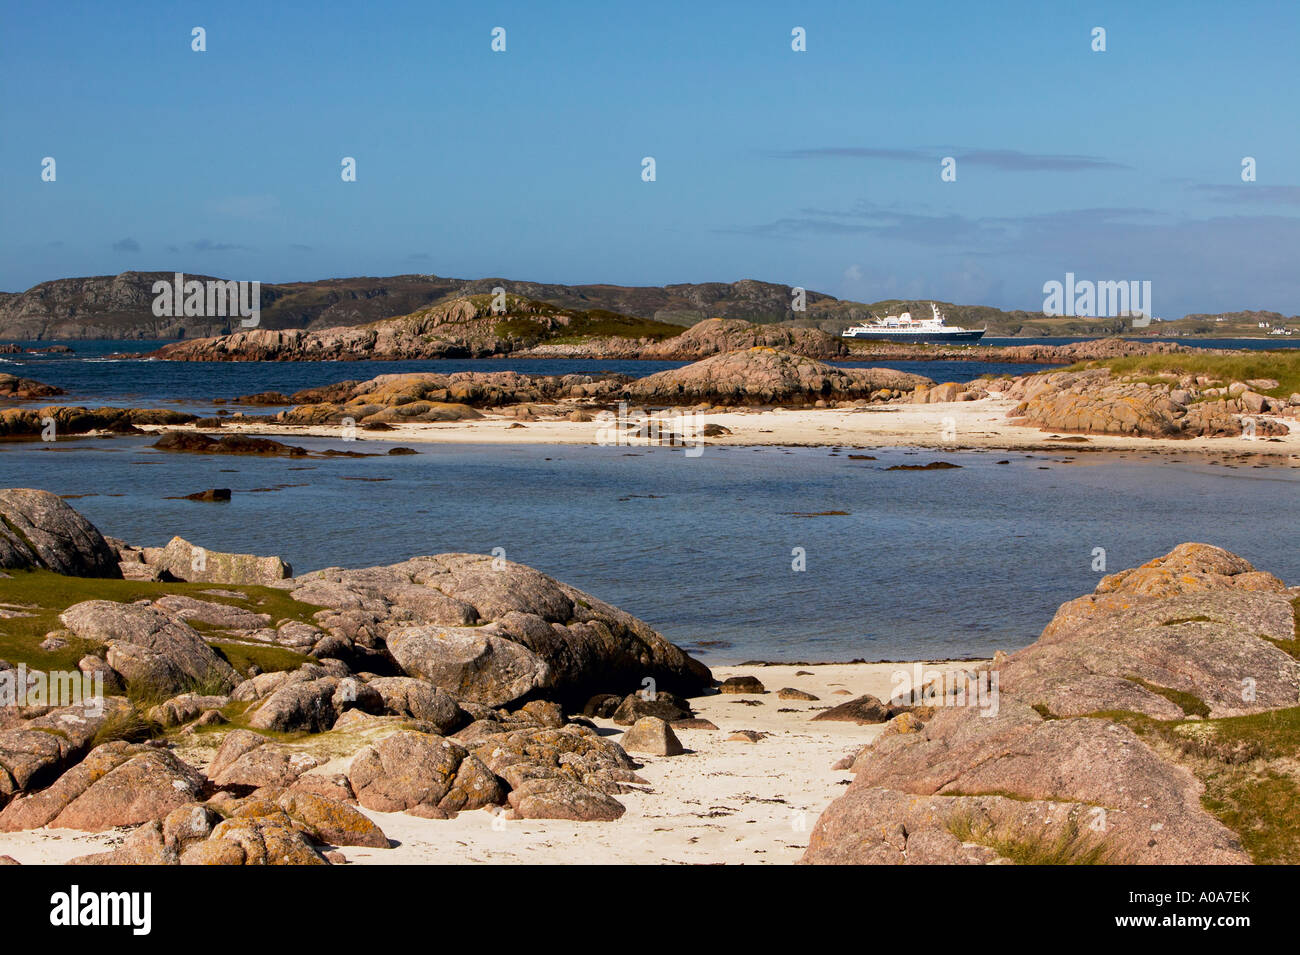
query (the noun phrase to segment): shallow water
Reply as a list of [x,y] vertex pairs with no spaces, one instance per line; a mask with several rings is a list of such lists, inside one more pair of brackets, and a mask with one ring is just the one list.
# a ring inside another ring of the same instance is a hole
[[[586,447],[421,445],[417,456],[358,459],[260,459],[156,452],[148,438],[120,438],[0,445],[0,486],[30,486],[85,496],[70,502],[109,535],[156,546],[178,533],[209,548],[282,555],[300,572],[329,565],[370,566],[428,553],[505,549],[507,558],[541,569],[634,613],[713,664],[759,658],[792,661],[983,656],[1031,643],[1060,603],[1092,590],[1102,573],[1093,570],[1094,548],[1105,548],[1108,571],[1134,566],[1190,539],[1220,544],[1291,582],[1300,581],[1300,550],[1295,545],[1300,468],[1228,468],[1188,455],[1179,463],[1161,457],[956,452],[709,447],[694,459],[677,450]],[[211,487],[232,487],[235,499],[226,505],[164,499]],[[885,466],[941,459],[961,464],[959,471],[888,472]],[[391,444],[301,439],[305,447],[385,451]],[[806,571],[792,570],[794,548],[804,548]],[[849,512],[834,516],[796,516],[827,511]]]

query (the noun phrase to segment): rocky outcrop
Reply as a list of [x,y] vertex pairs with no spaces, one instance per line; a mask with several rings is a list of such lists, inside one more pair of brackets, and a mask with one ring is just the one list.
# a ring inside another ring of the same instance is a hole
[[58,496],[40,489],[0,489],[0,569],[42,569],[73,576],[121,578],[116,556],[100,532]]
[[316,615],[322,627],[339,627],[341,637],[384,644],[407,675],[423,679],[461,698],[495,707],[536,695],[581,701],[593,692],[638,687],[647,676],[668,691],[691,694],[712,683],[708,669],[667,641],[645,623],[593,596],[520,564],[477,555],[443,554],[379,568],[351,571],[333,568],[302,575],[289,584],[294,598],[335,611]]
[[616,336],[645,343],[679,332],[677,326],[602,312],[560,308],[549,303],[509,294],[502,305],[490,293],[457,297],[408,314],[359,325],[318,328],[314,330],[257,328],[219,337],[169,344],[155,353],[158,358],[176,361],[295,361],[416,360],[444,358],[478,358],[506,355],[556,337],[590,334],[592,329],[617,329]]
[[1251,861],[1239,837],[1201,805],[1205,785],[1179,747],[1138,731],[1146,720],[1184,722],[1293,708],[1300,695],[1300,662],[1292,595],[1280,581],[1227,551],[1204,544],[1183,544],[1161,558],[1103,579],[1094,594],[1065,604],[1035,644],[956,680],[943,679],[894,702],[924,702],[906,716],[913,725],[882,735],[850,761],[856,779],[819,819],[803,861],[813,863],[963,863],[1104,861],[1140,864],[1231,864]]
[[157,552],[146,550],[143,556],[145,565],[178,580],[219,584],[267,585],[292,577],[292,568],[279,557],[229,553],[202,548],[180,537],[173,537],[164,548]]
[[12,400],[32,400],[64,394],[63,389],[30,379],[19,377],[5,373],[0,373],[0,398]]
[[1114,709],[1138,712],[1160,719],[1181,719],[1185,712],[1168,691],[1205,704],[1204,715],[1218,718],[1292,706],[1300,699],[1300,662],[1283,648],[1295,643],[1295,612],[1285,585],[1273,575],[1257,571],[1244,559],[1209,544],[1187,543],[1144,565],[1103,578],[1094,594],[1063,604],[1036,644],[1010,657],[1000,668],[1001,688],[1063,717]]
[[1108,367],[1038,375],[996,386],[1004,395],[1024,398],[1007,416],[1029,425],[1056,432],[1172,438],[1240,436],[1243,432],[1262,437],[1289,432],[1288,426],[1270,415],[1295,419],[1300,413],[1300,403],[1261,395],[1242,382],[1224,383],[1184,376],[1154,381],[1141,377],[1115,375]]
[[715,354],[761,346],[819,359],[832,359],[846,357],[850,351],[843,338],[820,329],[787,323],[757,324],[735,318],[710,318],[696,323],[682,333],[658,342],[605,337],[588,339],[580,342],[544,343],[515,353],[518,357],[659,360],[698,360]]
[[91,643],[107,646],[107,662],[112,669],[123,677],[129,689],[170,695],[191,690],[196,687],[233,688],[239,680],[236,672],[187,624],[154,607],[100,600],[90,600],[73,605],[60,615],[60,621],[76,636]]
[[271,439],[251,437],[244,435],[228,435],[217,438],[194,432],[165,432],[152,446],[155,450],[165,451],[240,455],[301,457],[309,454],[304,448],[288,445]]
[[321,395],[319,389],[296,393],[291,399],[296,407],[276,414],[276,420],[291,424],[351,424],[360,428],[405,422],[470,420],[483,417],[477,409],[521,404],[550,403],[570,399],[585,399],[616,395],[627,379],[623,376],[566,375],[562,376],[531,376],[513,372],[463,372],[447,374],[423,373],[382,376]]
[[196,415],[164,409],[87,408],[79,406],[49,406],[37,409],[27,408],[8,408],[0,410],[0,437],[15,439],[35,439],[47,436],[55,440],[69,436],[93,433],[134,434],[140,433],[139,425],[176,425],[196,421]]
[[202,775],[167,750],[119,741],[107,743],[95,749],[80,763],[66,772],[49,787],[37,793],[14,800],[0,812],[0,831],[13,831],[44,826],[95,831],[162,820],[170,811],[202,794],[206,783]]
[[453,740],[433,735],[413,732],[399,732],[371,747],[361,750],[353,759],[348,778],[360,804],[374,810],[388,812],[404,811],[419,816],[442,819],[452,812],[475,809],[498,803],[503,795],[496,777],[479,759]]
[[29,719],[6,720],[0,732],[0,807],[15,797],[39,790],[58,778],[59,774],[82,758],[91,747],[98,733],[110,722],[121,718],[130,708],[125,699],[109,697],[101,702],[88,701],[71,706],[57,707]]
[[706,402],[718,405],[813,405],[819,402],[848,401],[878,397],[883,390],[890,396],[932,383],[921,376],[877,368],[840,368],[812,359],[765,347],[758,347],[745,350],[722,353],[681,368],[660,372],[632,382],[623,391],[629,399],[670,405]]

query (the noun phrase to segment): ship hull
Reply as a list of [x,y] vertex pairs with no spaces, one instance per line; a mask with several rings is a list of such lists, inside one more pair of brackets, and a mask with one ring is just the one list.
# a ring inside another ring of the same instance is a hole
[[947,333],[901,332],[896,333],[861,331],[844,334],[845,339],[860,341],[893,342],[912,344],[927,343],[931,344],[954,343],[972,343],[980,340],[986,334],[984,329]]

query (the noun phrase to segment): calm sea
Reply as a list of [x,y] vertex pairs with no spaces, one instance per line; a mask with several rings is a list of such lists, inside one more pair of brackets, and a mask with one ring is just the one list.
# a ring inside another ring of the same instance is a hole
[[[437,552],[505,549],[507,558],[534,566],[632,612],[713,664],[760,658],[797,661],[984,656],[1030,644],[1061,602],[1092,590],[1101,574],[1092,569],[1095,548],[1104,548],[1108,571],[1134,566],[1190,539],[1223,545],[1291,582],[1299,581],[1300,468],[1221,467],[1191,456],[1177,462],[1153,455],[1101,460],[1090,454],[1027,455],[998,452],[833,451],[825,448],[709,448],[693,459],[678,450],[539,446],[422,445],[416,456],[357,459],[255,459],[170,454],[149,449],[150,438],[120,437],[0,445],[0,486],[34,486],[81,497],[70,502],[108,534],[156,546],[178,533],[208,548],[283,555],[299,572],[331,565],[369,566]],[[231,487],[234,500],[220,505],[166,499],[210,487]],[[940,459],[960,464],[960,470],[889,472],[888,465]],[[300,440],[312,449],[343,446],[320,438]],[[346,448],[383,451],[391,445],[362,441]],[[851,459],[849,453],[872,453],[878,460]]]

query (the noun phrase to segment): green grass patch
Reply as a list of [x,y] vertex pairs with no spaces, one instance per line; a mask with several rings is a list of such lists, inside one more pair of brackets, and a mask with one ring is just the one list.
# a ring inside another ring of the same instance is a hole
[[1293,770],[1300,751],[1300,706],[1242,716],[1192,721],[1159,721],[1138,713],[1111,711],[1091,715],[1126,725],[1152,745],[1158,745],[1205,783],[1202,805],[1241,838],[1243,846],[1257,863],[1300,864],[1300,816],[1294,810],[1300,803],[1300,792]]
[[141,742],[162,736],[162,728],[147,719],[135,704],[126,709],[110,715],[95,733],[90,744],[91,749],[105,743],[120,740],[131,742]]
[[1008,860],[1021,865],[1089,865],[1112,864],[1119,862],[1115,850],[1092,833],[1081,828],[1076,818],[1068,820],[1056,834],[1001,831],[987,822],[976,822],[969,816],[959,815],[948,820],[946,824],[948,831],[961,841],[989,847]]
[[241,674],[248,674],[250,665],[255,665],[263,672],[272,672],[295,670],[305,663],[318,663],[315,658],[283,647],[272,645],[259,645],[211,640],[209,644]]
[[1126,679],[1172,702],[1180,707],[1186,715],[1192,715],[1200,717],[1208,717],[1210,713],[1210,707],[1193,694],[1154,684],[1135,676],[1129,675]]
[[[32,668],[71,670],[86,653],[102,652],[102,646],[73,638],[66,647],[49,652],[39,647],[46,633],[63,628],[57,617],[70,606],[83,601],[100,599],[127,603],[144,599],[153,600],[168,594],[180,594],[207,601],[226,604],[269,615],[274,623],[286,620],[314,623],[312,615],[322,608],[297,601],[286,591],[265,586],[175,582],[168,583],[71,577],[44,570],[24,571],[15,570],[6,578],[0,578],[0,603],[23,609],[29,616],[0,619],[0,658],[16,665],[21,662]],[[240,595],[231,597],[203,593],[209,590],[222,590]]]
[[1210,780],[1202,801],[1206,808],[1237,834],[1254,861],[1259,864],[1296,864],[1300,859],[1300,816],[1294,809],[1300,802],[1300,791],[1292,778],[1275,772],[1266,772],[1261,775],[1228,775]]
[[1271,397],[1286,398],[1291,394],[1300,392],[1300,348],[1220,355],[1198,353],[1131,356],[1069,365],[1065,370],[1082,370],[1088,368],[1109,368],[1113,377],[1135,377],[1150,381],[1169,383],[1172,377],[1203,376],[1227,383],[1255,379],[1273,379],[1279,382],[1277,387],[1259,392]]

